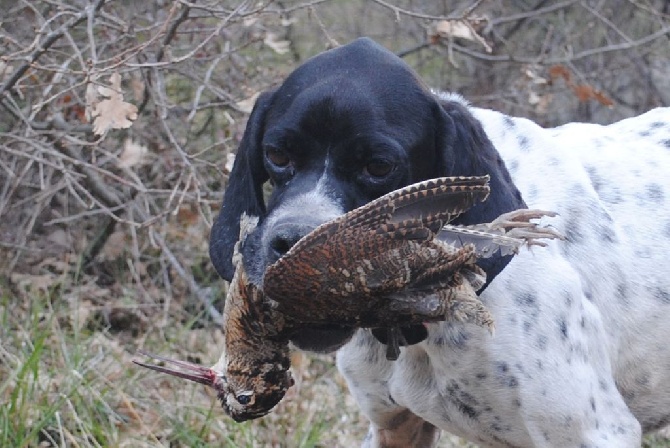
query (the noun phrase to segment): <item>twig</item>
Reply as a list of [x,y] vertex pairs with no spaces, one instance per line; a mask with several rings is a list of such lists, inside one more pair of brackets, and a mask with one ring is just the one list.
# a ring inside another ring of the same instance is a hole
[[106,0],[97,0],[95,4],[89,6],[83,11],[72,18],[62,25],[59,29],[48,34],[43,42],[39,43],[36,49],[28,57],[26,62],[18,67],[6,82],[0,85],[0,98],[17,83],[34,62],[38,60],[58,39],[62,37],[67,30],[88,19],[89,15],[89,8],[96,12],[103,6]]
[[[206,296],[202,289],[198,285],[192,275],[186,271],[160,234],[149,228],[149,231],[161,250],[177,273],[187,282],[190,290],[198,299],[203,305],[205,309],[215,323],[219,326],[223,324],[223,318],[220,312],[212,305],[212,301]],[[142,214],[145,212],[138,210]]]
[[[190,10],[190,6],[184,6],[181,13],[167,30],[161,46],[156,56],[156,61],[161,61],[165,53],[165,50],[175,36],[178,28],[183,22],[187,20]],[[149,87],[150,83],[150,77],[147,75],[147,81],[145,84],[142,101],[138,107],[138,114],[142,113],[148,102],[150,95]]]
[[460,20],[460,17],[450,16],[437,16],[428,14],[420,13],[402,8],[389,3],[383,0],[373,0],[373,2],[393,11],[396,17],[396,21],[400,21],[401,15],[417,18],[431,20]]
[[310,12],[316,21],[320,29],[328,42],[328,48],[335,48],[340,46],[339,42],[336,41],[330,34],[327,29],[327,28],[321,19],[314,6],[310,6],[309,9]]

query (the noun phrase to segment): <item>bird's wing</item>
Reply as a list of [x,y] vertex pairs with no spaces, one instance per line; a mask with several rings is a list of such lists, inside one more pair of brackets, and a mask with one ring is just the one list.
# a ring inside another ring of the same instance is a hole
[[[426,238],[439,231],[443,223],[447,223],[479,202],[484,201],[488,196],[490,190],[488,184],[489,176],[474,176],[472,177],[443,177],[420,182],[389,193],[365,205],[351,211],[318,227],[300,240],[285,256],[291,256],[291,254],[326,242],[334,236],[346,232],[353,234],[370,230],[381,232],[396,232],[397,236],[406,235],[402,238]],[[427,236],[424,232],[414,233],[408,229],[422,227],[430,230],[431,234]]]
[[436,239],[450,245],[457,247],[462,247],[469,244],[474,246],[477,258],[489,258],[500,250],[500,255],[504,256],[517,253],[520,246],[524,244],[524,240],[505,236],[494,232],[489,232],[481,230],[477,230],[470,228],[446,224],[437,235]]

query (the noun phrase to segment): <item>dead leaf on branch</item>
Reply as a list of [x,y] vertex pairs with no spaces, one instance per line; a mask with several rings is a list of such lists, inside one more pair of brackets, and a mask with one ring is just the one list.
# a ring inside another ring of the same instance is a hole
[[232,169],[234,164],[235,158],[235,154],[233,153],[228,153],[226,156],[226,161],[224,167],[224,173],[228,174],[232,172]]
[[549,84],[550,86],[555,78],[563,78],[566,84],[573,92],[580,102],[586,102],[592,100],[598,101],[601,105],[611,108],[615,105],[614,101],[603,92],[588,84],[576,84],[572,81],[572,77],[569,69],[560,64],[551,66],[549,69],[550,80]]
[[252,111],[257,99],[261,92],[256,92],[251,96],[243,100],[237,102],[236,105],[239,110],[245,113],[250,114]]
[[264,44],[271,48],[274,51],[279,54],[284,54],[288,52],[290,48],[290,41],[286,40],[278,40],[278,37],[273,33],[268,32],[265,37]]
[[97,90],[100,95],[107,98],[94,105],[92,115],[94,117],[93,128],[93,132],[97,135],[102,135],[111,129],[122,129],[129,128],[138,115],[138,110],[135,105],[123,101],[123,95],[121,89],[121,76],[116,72],[110,76],[110,87],[105,87],[99,86]]
[[442,20],[436,23],[429,31],[429,37],[434,44],[441,39],[459,38],[479,43],[485,48],[487,52],[491,52],[492,48],[479,33],[486,22],[484,18],[471,18],[473,19]]
[[120,168],[129,168],[140,164],[144,161],[145,157],[148,152],[148,148],[128,138],[124,142],[123,151],[119,154],[117,163]]
[[93,109],[98,102],[99,99],[97,91],[96,86],[92,80],[89,80],[86,85],[85,98],[86,105],[85,108],[85,119],[90,123],[93,118]]
[[0,82],[4,82],[8,80],[13,73],[14,69],[13,67],[9,65],[4,61],[0,60]]

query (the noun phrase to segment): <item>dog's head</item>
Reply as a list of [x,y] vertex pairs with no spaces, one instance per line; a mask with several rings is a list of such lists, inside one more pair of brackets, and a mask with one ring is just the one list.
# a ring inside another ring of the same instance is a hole
[[[522,201],[503,164],[478,122],[461,102],[441,101],[426,88],[411,68],[395,55],[367,38],[361,38],[347,45],[317,55],[296,69],[278,89],[260,95],[250,117],[231,172],[221,211],[212,229],[209,254],[219,274],[229,281],[233,276],[232,252],[239,233],[239,220],[242,213],[259,216],[262,223],[243,248],[249,276],[259,281],[266,267],[274,262],[302,237],[320,224],[393,190],[421,180],[448,175],[491,175],[492,197],[459,219],[464,223],[484,222],[519,206]],[[334,326],[302,330],[292,340],[301,348],[328,352],[342,345],[353,333],[353,329]],[[274,189],[266,205],[263,197],[263,186],[268,180]]]

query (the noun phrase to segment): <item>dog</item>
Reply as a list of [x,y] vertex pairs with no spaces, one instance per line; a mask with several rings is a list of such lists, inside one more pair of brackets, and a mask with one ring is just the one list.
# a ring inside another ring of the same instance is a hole
[[[288,76],[279,88],[259,95],[242,138],[220,212],[211,231],[210,255],[217,272],[229,281],[233,273],[231,259],[242,213],[261,217],[260,226],[243,247],[256,280],[299,239],[320,224],[395,189],[418,181],[443,176],[490,175],[491,196],[453,222],[464,225],[491,221],[503,213],[526,207],[557,211],[560,216],[548,222],[567,237],[542,249],[525,250],[513,258],[500,256],[481,261],[488,282],[478,293],[495,318],[495,335],[478,326],[450,321],[426,324],[428,335],[403,347],[397,361],[386,360],[386,347],[367,329],[351,329],[334,324],[308,328],[293,335],[292,342],[301,349],[322,352],[337,351],[337,365],[370,425],[364,447],[433,447],[442,429],[486,447],[640,447],[642,434],[670,425],[670,158],[670,108],[660,108],[608,126],[574,123],[547,130],[528,120],[472,107],[458,95],[432,92],[402,60],[370,39],[362,38],[312,57]],[[263,186],[268,181],[274,189],[265,202]]]

